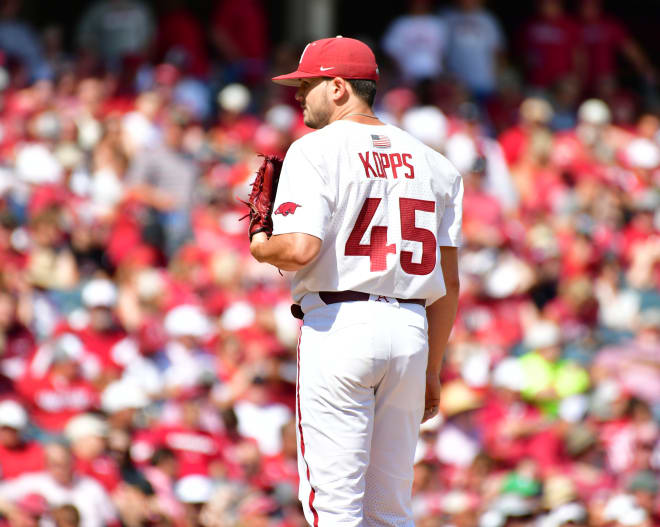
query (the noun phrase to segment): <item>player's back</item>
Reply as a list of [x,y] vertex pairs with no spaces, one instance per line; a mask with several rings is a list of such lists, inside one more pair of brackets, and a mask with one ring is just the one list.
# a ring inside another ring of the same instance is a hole
[[460,175],[444,157],[393,125],[367,125],[341,119],[295,142],[286,156],[274,210],[275,234],[290,232],[307,232],[324,240],[318,258],[295,275],[293,295],[297,302],[307,292],[351,290],[401,298],[423,298],[433,301],[445,293],[440,264],[439,245],[458,245],[462,183]]

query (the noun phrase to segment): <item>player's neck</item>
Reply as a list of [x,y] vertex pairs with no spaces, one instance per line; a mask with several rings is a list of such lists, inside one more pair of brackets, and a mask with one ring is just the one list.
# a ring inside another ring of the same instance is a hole
[[353,105],[339,108],[338,109],[334,116],[330,119],[330,123],[340,120],[348,120],[362,124],[375,125],[383,125],[384,123],[378,119],[378,117],[374,115],[373,111],[369,106],[363,105]]

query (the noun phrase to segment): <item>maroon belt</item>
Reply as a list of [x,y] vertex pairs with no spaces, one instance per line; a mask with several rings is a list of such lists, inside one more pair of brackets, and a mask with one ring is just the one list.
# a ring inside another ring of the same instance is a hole
[[[326,291],[318,293],[321,300],[327,305],[344,302],[361,301],[368,301],[371,295],[369,293],[347,290],[349,291]],[[408,299],[396,298],[397,302],[402,303],[411,303],[425,306],[427,302],[423,299]],[[292,314],[295,318],[302,319],[303,317],[303,313],[299,304],[292,304],[291,309]],[[382,296],[384,302],[387,302],[388,297]]]

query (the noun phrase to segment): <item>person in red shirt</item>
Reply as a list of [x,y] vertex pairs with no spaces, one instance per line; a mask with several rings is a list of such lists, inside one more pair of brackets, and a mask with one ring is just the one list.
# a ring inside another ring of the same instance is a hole
[[561,441],[557,431],[537,408],[523,400],[519,392],[524,382],[524,373],[516,358],[506,358],[497,365],[493,373],[492,390],[486,400],[486,404],[479,411],[476,418],[483,433],[484,450],[495,460],[510,467],[524,459],[531,458],[537,463],[542,472],[551,471],[559,464],[561,451]]
[[610,108],[604,101],[596,99],[588,99],[580,104],[578,111],[578,124],[574,129],[561,132],[555,135],[552,142],[553,147],[550,156],[550,165],[553,169],[564,171],[576,180],[593,179],[595,184],[605,179],[606,167],[614,163],[617,153],[625,144],[629,143],[633,136],[628,132],[612,123],[612,114]]
[[569,16],[565,15],[562,0],[539,0],[538,5],[538,16],[527,22],[522,30],[520,48],[523,53],[523,58],[528,81],[536,87],[545,88],[550,88],[562,78],[576,73],[581,59],[580,38],[579,26]]
[[262,462],[262,469],[266,478],[274,488],[283,487],[288,487],[288,491],[295,495],[297,492],[299,481],[297,466],[296,431],[295,421],[291,420],[281,428],[282,446],[281,451],[276,454],[268,456],[264,456]]
[[183,0],[168,0],[163,2],[165,11],[158,22],[157,35],[155,45],[158,63],[164,60],[168,53],[176,52],[185,54],[185,62],[189,73],[196,77],[202,78],[206,76],[209,67],[204,36],[205,31],[199,20],[190,11]]
[[465,215],[463,227],[466,238],[488,246],[497,246],[503,242],[503,221],[504,217],[500,203],[496,198],[484,190],[484,181],[485,175],[482,167],[476,167],[469,172],[469,177],[465,179],[465,186],[463,206]]
[[259,80],[263,74],[268,51],[268,34],[266,16],[262,2],[258,0],[243,0],[239,2],[232,0],[219,0],[212,17],[211,36],[213,44],[222,57],[233,66],[235,72],[239,78],[230,80],[241,80],[247,83],[253,83]]
[[620,52],[630,62],[637,72],[647,80],[652,81],[656,76],[656,72],[643,50],[630,34],[619,20],[603,12],[602,0],[581,0],[578,12],[580,24],[580,41],[585,53],[586,65],[586,71],[585,88],[595,88],[599,82],[615,76],[617,68],[617,57]]
[[136,434],[132,443],[131,454],[134,461],[139,464],[144,464],[150,459],[158,447],[166,447],[172,450],[176,455],[178,466],[179,478],[191,475],[218,476],[224,474],[224,467],[222,463],[222,454],[224,446],[224,441],[220,436],[212,434],[203,428],[200,422],[200,400],[191,392],[192,396],[181,402],[181,417],[179,422],[156,425],[152,428],[144,429]]
[[91,383],[84,378],[81,371],[81,362],[85,356],[82,344],[78,338],[71,334],[62,334],[52,342],[48,342],[39,348],[32,360],[25,374],[17,384],[17,390],[28,404],[31,415],[36,425],[48,433],[59,434],[74,415],[93,409],[98,403],[98,395]]
[[531,157],[530,146],[535,137],[547,136],[551,133],[549,129],[549,124],[553,116],[552,106],[543,98],[530,97],[523,101],[519,109],[519,123],[505,130],[498,139],[509,167],[513,169],[520,163],[526,161]]
[[119,377],[126,367],[139,356],[139,351],[134,341],[128,337],[126,330],[122,327],[115,313],[117,298],[116,286],[109,279],[92,279],[82,290],[82,299],[89,315],[89,322],[82,327],[67,327],[66,330],[76,335],[81,341],[87,354],[91,356],[98,363],[99,371],[92,377],[102,380],[113,380]]
[[19,321],[17,314],[17,300],[9,291],[0,291],[0,335],[4,336],[3,341],[0,345],[0,375],[14,381],[23,374],[30,354],[35,350],[35,339],[31,332],[24,324]]
[[117,461],[105,453],[108,430],[107,423],[102,419],[92,414],[83,414],[75,417],[67,423],[64,434],[70,443],[74,459],[75,470],[79,473],[90,477],[100,482],[109,493],[116,489],[121,480],[120,470]]
[[28,423],[28,417],[23,407],[17,402],[13,400],[5,400],[0,403],[0,479],[10,479],[18,476],[26,472],[33,472],[43,470],[45,465],[44,451],[39,443],[25,440],[22,436],[22,432]]

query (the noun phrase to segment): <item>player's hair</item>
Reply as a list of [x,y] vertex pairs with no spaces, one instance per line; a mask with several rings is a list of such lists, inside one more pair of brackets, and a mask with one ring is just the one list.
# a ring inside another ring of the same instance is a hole
[[351,86],[355,95],[367,103],[369,107],[373,106],[376,93],[376,82],[368,79],[347,79],[347,81]]

